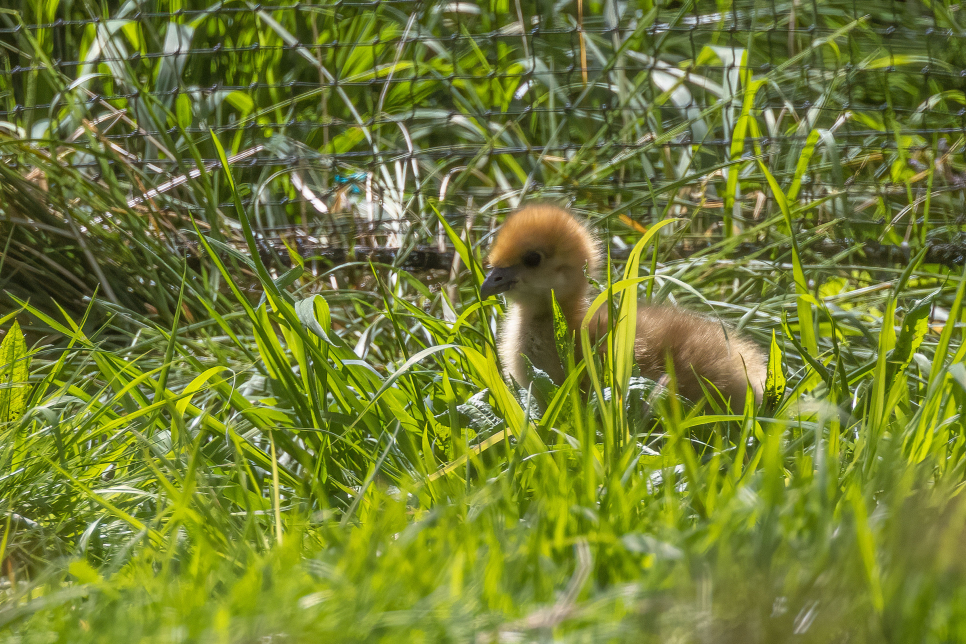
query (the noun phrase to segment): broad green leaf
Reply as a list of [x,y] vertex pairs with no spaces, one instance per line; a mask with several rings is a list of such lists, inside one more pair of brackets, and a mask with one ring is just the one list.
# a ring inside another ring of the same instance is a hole
[[765,387],[765,397],[771,404],[776,405],[782,400],[785,390],[787,381],[783,371],[783,355],[780,347],[777,342],[776,332],[773,328],[768,361],[768,369]]
[[299,321],[314,334],[328,343],[332,343],[328,335],[331,325],[331,318],[328,303],[321,295],[317,294],[296,302],[294,308]]
[[890,360],[895,366],[897,373],[904,369],[911,361],[913,355],[921,345],[929,329],[929,318],[933,303],[932,298],[927,298],[917,303],[904,315],[901,327]]
[[30,360],[24,337],[17,321],[14,321],[0,345],[0,426],[10,422],[15,422],[21,418],[25,409],[29,385],[28,381]]
[[554,294],[552,292],[552,301],[554,328],[554,338],[558,356],[564,368],[564,374],[569,373],[573,365],[573,350],[574,338],[568,327],[567,321]]
[[787,201],[794,202],[797,198],[801,183],[809,163],[815,151],[820,134],[819,130],[815,129],[809,133],[797,162],[793,177],[792,183],[787,192]]
[[777,181],[763,161],[759,159],[758,164],[764,175],[785,220],[791,244],[793,276],[797,298],[797,307],[802,343],[807,351],[814,356],[818,356],[818,344],[813,322],[813,314],[810,302],[815,302],[809,292],[808,283],[805,277],[793,224],[792,214],[787,200]]

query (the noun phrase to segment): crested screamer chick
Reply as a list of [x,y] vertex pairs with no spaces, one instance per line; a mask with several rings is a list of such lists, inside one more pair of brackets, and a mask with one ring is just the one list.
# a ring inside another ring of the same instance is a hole
[[[483,299],[503,292],[511,304],[498,346],[503,363],[517,383],[527,387],[530,381],[523,355],[559,385],[565,376],[555,347],[551,291],[555,295],[571,332],[578,332],[590,305],[589,286],[585,273],[593,275],[600,269],[601,253],[597,239],[569,211],[550,205],[528,205],[509,216],[498,233],[487,258],[491,268],[481,288]],[[749,382],[757,403],[761,402],[767,370],[761,352],[754,343],[716,322],[680,308],[669,306],[639,306],[636,328],[635,359],[642,376],[657,381],[666,373],[667,356],[672,360],[678,393],[693,401],[699,401],[705,392],[719,391],[735,410],[742,410]],[[595,341],[607,332],[607,307],[602,307],[590,324],[591,340]]]

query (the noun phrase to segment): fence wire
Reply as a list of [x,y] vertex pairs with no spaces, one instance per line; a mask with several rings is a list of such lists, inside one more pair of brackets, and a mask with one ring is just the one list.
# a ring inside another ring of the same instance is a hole
[[[0,155],[5,166],[46,191],[44,198],[68,211],[84,191],[101,194],[86,226],[105,224],[119,209],[157,219],[165,231],[187,226],[188,216],[230,232],[234,209],[211,136],[224,145],[247,210],[269,239],[297,231],[321,248],[448,246],[438,213],[457,228],[471,225],[482,238],[506,211],[533,197],[565,202],[608,227],[646,225],[671,215],[686,218],[691,236],[730,235],[752,230],[779,212],[766,174],[773,175],[800,223],[829,237],[917,244],[960,243],[966,181],[966,59],[958,5],[895,0],[873,3],[840,0],[628,1],[603,0],[460,2],[387,1],[276,5],[186,2],[22,3],[16,11],[0,13]],[[45,225],[41,219],[0,204],[0,215]]]

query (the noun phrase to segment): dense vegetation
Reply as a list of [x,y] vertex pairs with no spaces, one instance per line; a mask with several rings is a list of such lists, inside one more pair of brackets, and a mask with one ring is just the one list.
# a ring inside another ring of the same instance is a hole
[[[0,10],[0,520],[0,638],[9,642],[230,641],[951,641],[966,639],[966,504],[959,498],[966,471],[963,262],[935,260],[940,243],[956,258],[964,206],[963,56],[956,6],[910,0],[856,10],[852,2],[644,2],[346,3],[274,6],[190,2],[62,3],[47,0]],[[631,311],[638,299],[677,302],[729,322],[770,350],[770,396],[760,410],[694,408],[636,376],[620,323],[611,350],[557,386],[538,378],[537,392],[516,391],[502,380],[492,343],[502,304],[479,299],[482,254],[498,216],[530,197],[569,203],[596,226],[614,258],[602,282],[617,310]],[[460,270],[412,273],[403,268],[415,247],[455,250]],[[398,248],[392,263],[331,261],[320,249]],[[887,262],[872,242],[901,247]]]

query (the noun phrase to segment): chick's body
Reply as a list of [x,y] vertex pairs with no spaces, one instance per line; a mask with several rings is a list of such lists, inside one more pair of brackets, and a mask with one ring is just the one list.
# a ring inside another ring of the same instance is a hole
[[[511,304],[506,323],[500,337],[501,358],[511,376],[524,386],[530,384],[524,354],[534,366],[544,371],[559,385],[565,377],[555,346],[551,292],[556,296],[571,332],[577,331],[589,307],[587,272],[593,274],[600,264],[600,248],[588,230],[566,210],[548,205],[532,205],[512,214],[505,223],[491,249],[489,259],[492,269],[483,285],[482,296],[505,292]],[[718,323],[681,309],[665,306],[641,306],[638,312],[635,348],[635,360],[643,376],[655,380],[666,374],[668,357],[673,365],[678,392],[692,400],[699,400],[704,392],[716,389],[736,408],[741,409],[750,382],[757,402],[761,400],[766,371],[760,351],[754,344]],[[596,313],[590,324],[591,340],[595,341],[608,332],[607,307]]]
[[[716,388],[724,400],[730,400],[737,411],[742,409],[748,386],[751,382],[756,404],[761,402],[766,374],[765,364],[757,347],[750,341],[718,323],[682,309],[668,306],[644,306],[638,310],[635,346],[635,361],[644,377],[657,380],[667,372],[667,356],[672,360],[678,393],[693,401],[699,400],[705,391],[713,392]],[[607,327],[606,316],[596,326],[606,334]]]

